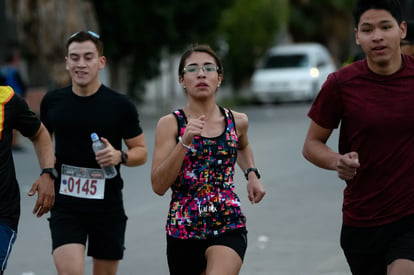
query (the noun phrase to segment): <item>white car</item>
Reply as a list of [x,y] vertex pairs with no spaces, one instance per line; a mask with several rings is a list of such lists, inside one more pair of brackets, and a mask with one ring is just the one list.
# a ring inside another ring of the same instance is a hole
[[299,44],[283,45],[271,48],[263,59],[260,66],[255,71],[251,80],[251,89],[253,96],[258,102],[265,103],[269,103],[287,101],[311,101],[314,99],[328,75],[336,70],[336,66],[329,52],[323,45],[315,43],[297,43]]

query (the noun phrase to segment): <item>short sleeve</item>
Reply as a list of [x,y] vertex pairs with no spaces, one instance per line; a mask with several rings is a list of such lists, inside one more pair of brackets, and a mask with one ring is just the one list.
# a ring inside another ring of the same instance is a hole
[[343,116],[343,103],[340,94],[340,90],[336,80],[335,73],[331,73],[328,77],[322,88],[311,107],[307,117],[309,117],[320,126],[327,129],[337,129]]
[[15,95],[13,99],[15,102],[15,121],[14,128],[20,132],[23,136],[27,137],[31,137],[35,135],[39,129],[41,124],[40,120],[36,115],[30,108],[24,99],[18,95]]
[[140,123],[138,111],[136,105],[127,97],[125,97],[126,101],[125,105],[124,103],[125,119],[123,120],[127,123],[124,124],[123,133],[122,135],[124,139],[127,139],[135,137],[141,135],[143,132],[143,130]]

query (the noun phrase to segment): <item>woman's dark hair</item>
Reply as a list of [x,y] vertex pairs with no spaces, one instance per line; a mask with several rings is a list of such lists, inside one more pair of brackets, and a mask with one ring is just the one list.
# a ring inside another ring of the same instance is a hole
[[214,50],[208,45],[191,44],[187,49],[182,55],[180,61],[178,71],[178,75],[182,77],[184,74],[184,68],[186,59],[193,53],[196,52],[201,52],[206,53],[213,57],[215,60],[216,64],[218,67],[218,74],[223,74],[223,67],[221,62]]
[[368,10],[372,9],[385,10],[391,13],[392,16],[396,19],[399,24],[402,22],[402,17],[401,6],[399,0],[359,0],[353,12],[354,20],[355,27],[358,27],[361,15],[367,11]]

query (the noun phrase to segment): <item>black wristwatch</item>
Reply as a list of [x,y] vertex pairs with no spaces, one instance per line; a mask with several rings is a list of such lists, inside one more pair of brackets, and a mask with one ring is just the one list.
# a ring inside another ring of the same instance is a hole
[[45,168],[42,170],[40,175],[44,174],[45,173],[49,174],[53,179],[57,179],[58,177],[58,173],[56,169],[54,168]]
[[246,168],[245,175],[246,180],[248,180],[248,176],[250,172],[255,172],[256,175],[259,180],[261,176],[257,168],[248,168],[247,170]]
[[121,150],[121,164],[126,164],[128,160],[128,156],[127,153]]

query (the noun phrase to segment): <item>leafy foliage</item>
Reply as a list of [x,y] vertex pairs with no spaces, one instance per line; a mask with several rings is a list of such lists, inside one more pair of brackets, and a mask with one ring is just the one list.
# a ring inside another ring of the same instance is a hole
[[[47,68],[56,68],[55,78],[62,74],[63,41],[75,30],[86,27],[98,30],[105,44],[105,51],[111,70],[111,82],[114,88],[127,85],[127,90],[130,95],[135,95],[139,92],[143,92],[142,85],[146,80],[154,77],[158,74],[160,59],[175,53],[181,53],[186,46],[193,43],[209,44],[214,47],[222,58],[226,69],[225,81],[229,80],[236,90],[244,85],[249,78],[257,61],[268,48],[278,43],[277,36],[281,29],[290,32],[294,41],[318,41],[324,44],[337,45],[343,51],[348,50],[344,41],[349,40],[349,32],[347,28],[351,8],[356,0],[232,0],[210,1],[155,0],[149,1],[123,0],[75,0],[69,1],[35,0],[31,1],[19,0],[6,0],[9,14],[14,14],[18,29],[20,43],[30,50],[33,67],[39,68],[38,63]],[[34,69],[33,71],[45,72],[44,70]]]
[[352,8],[354,7],[356,0],[324,0],[302,1],[292,1],[290,13],[289,30],[295,42],[312,41],[318,42],[327,46],[333,51],[334,55],[340,57],[347,56],[351,47],[353,46],[352,41]]
[[142,91],[141,86],[144,80],[154,77],[158,73],[159,63],[163,53],[181,52],[186,45],[197,42],[209,44],[214,39],[217,25],[222,9],[232,4],[234,0],[210,1],[184,1],[174,0],[168,1],[158,0],[146,1],[124,0],[94,0],[101,31],[101,35],[105,45],[105,55],[115,62],[126,61],[131,76],[128,85],[128,90],[131,95],[137,89]]
[[223,13],[220,29],[223,39],[228,45],[228,51],[225,57],[225,66],[230,67],[231,73],[230,77],[232,86],[237,89],[243,86],[245,80],[249,78],[253,71],[258,58],[262,56],[267,49],[275,43],[275,38],[281,24],[284,20],[287,13],[287,4],[282,0],[258,0],[254,1],[246,0],[238,0],[235,4]]

